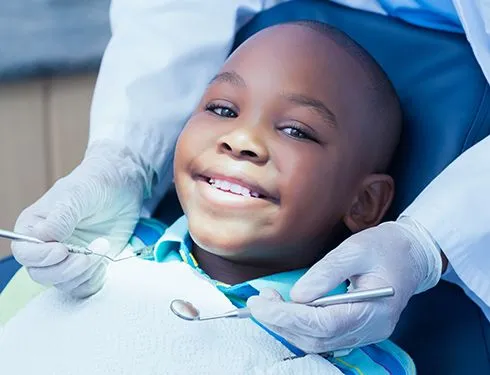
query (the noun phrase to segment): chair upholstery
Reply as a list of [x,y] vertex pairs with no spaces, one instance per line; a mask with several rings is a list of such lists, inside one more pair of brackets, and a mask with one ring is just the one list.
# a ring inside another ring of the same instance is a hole
[[10,280],[20,267],[20,264],[16,262],[14,258],[10,256],[0,260],[0,294]]

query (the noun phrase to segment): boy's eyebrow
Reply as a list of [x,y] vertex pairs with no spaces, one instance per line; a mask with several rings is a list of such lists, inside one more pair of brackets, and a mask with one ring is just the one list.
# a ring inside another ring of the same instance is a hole
[[234,71],[228,71],[220,73],[213,77],[209,84],[211,84],[215,82],[226,82],[238,87],[245,88],[246,86],[245,80],[237,73]]
[[297,105],[310,107],[316,111],[324,118],[327,123],[333,127],[337,127],[336,117],[334,113],[324,104],[319,100],[300,94],[284,94],[283,96],[288,100],[293,103]]

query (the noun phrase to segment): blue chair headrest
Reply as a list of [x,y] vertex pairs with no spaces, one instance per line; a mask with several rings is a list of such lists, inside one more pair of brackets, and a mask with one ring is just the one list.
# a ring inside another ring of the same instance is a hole
[[490,133],[490,104],[489,87],[464,35],[429,30],[413,26],[392,18],[340,6],[324,0],[288,2],[261,13],[253,19],[238,33],[235,43],[235,48],[253,34],[266,27],[285,22],[300,20],[315,20],[329,24],[343,31],[365,48],[378,62],[390,78],[400,98],[404,114],[404,128],[401,141],[393,164],[391,173],[396,182],[395,200],[388,218],[396,217],[421,191],[425,186],[462,152]]

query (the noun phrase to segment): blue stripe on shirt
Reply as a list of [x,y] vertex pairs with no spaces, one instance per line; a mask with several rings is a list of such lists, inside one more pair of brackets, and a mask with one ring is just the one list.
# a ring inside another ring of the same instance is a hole
[[387,372],[392,375],[406,375],[407,373],[398,360],[394,357],[388,352],[380,348],[376,344],[371,344],[371,345],[360,348],[363,352],[367,354],[372,360],[381,366],[386,369]]

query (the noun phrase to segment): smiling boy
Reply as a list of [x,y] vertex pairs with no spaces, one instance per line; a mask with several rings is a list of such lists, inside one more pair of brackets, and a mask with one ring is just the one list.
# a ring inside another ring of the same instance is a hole
[[[401,110],[394,90],[383,71],[364,50],[343,33],[325,25],[312,22],[294,22],[265,29],[248,40],[231,55],[217,75],[213,78],[179,138],[176,148],[174,164],[175,187],[185,215],[168,228],[155,245],[152,259],[158,262],[183,261],[209,281],[237,307],[245,306],[248,298],[264,288],[274,288],[286,299],[292,286],[305,271],[346,235],[377,225],[390,206],[394,193],[394,182],[386,172],[399,139],[401,127]],[[329,359],[343,374],[411,374],[415,371],[411,359],[393,344],[386,342],[354,350],[348,357]],[[131,242],[134,246],[141,238],[146,245],[161,232],[157,224],[143,220],[136,228]],[[256,322],[295,354],[301,356],[306,354]],[[163,284],[157,287],[171,289],[172,285]],[[246,350],[240,345],[231,351]],[[345,285],[335,292],[345,290]]]
[[[400,137],[402,117],[397,95],[387,77],[370,55],[343,33],[326,25],[312,22],[297,22],[268,28],[255,35],[234,52],[211,82],[180,136],[176,148],[174,164],[175,187],[185,215],[172,226],[155,246],[155,260],[162,261],[181,259],[207,277],[238,307],[244,306],[248,297],[267,287],[275,288],[286,300],[292,285],[304,272],[348,233],[354,233],[379,224],[391,203],[394,193],[394,181],[386,172]],[[387,343],[356,350],[346,358],[331,360],[343,373],[375,373],[413,373],[413,364],[408,356],[392,344]],[[263,326],[295,354],[303,353]],[[169,251],[168,243],[173,243],[176,251]]]
[[189,225],[189,231],[194,243],[193,254],[203,270],[213,278],[232,284],[274,273],[310,266],[324,254],[345,231],[356,232],[379,223],[391,203],[394,192],[394,182],[385,172],[398,141],[401,127],[401,112],[396,95],[389,81],[371,57],[345,35],[334,29],[318,23],[303,22],[276,26],[265,30],[254,36],[233,54],[210,84],[179,138],[175,156],[174,170],[176,189]]

